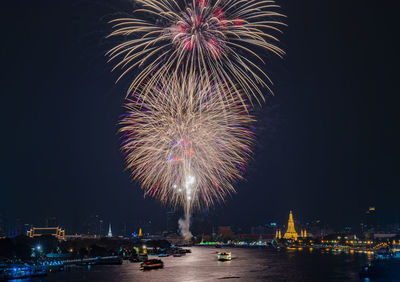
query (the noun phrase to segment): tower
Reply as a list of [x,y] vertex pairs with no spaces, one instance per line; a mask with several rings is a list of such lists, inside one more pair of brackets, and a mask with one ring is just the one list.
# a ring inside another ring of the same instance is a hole
[[286,233],[284,234],[284,238],[287,239],[292,239],[296,241],[298,237],[298,235],[295,229],[294,222],[293,218],[292,211],[290,211],[288,223],[288,227]]
[[109,224],[108,237],[112,237],[111,223]]
[[139,227],[139,232],[138,236],[141,237],[143,236],[142,231],[141,227],[140,229]]

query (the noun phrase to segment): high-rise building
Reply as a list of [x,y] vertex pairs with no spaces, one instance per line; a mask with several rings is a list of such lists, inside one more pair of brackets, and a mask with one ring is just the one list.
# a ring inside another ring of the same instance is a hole
[[118,235],[124,236],[128,236],[127,224],[126,222],[122,222],[120,226],[120,234]]
[[86,231],[85,233],[89,235],[98,235],[100,236],[105,234],[104,230],[103,221],[99,215],[95,215],[89,217],[86,223]]
[[167,232],[176,233],[178,229],[178,217],[175,211],[167,211],[166,216],[166,230]]
[[15,234],[16,236],[21,235],[26,235],[25,227],[22,219],[18,218],[17,218],[15,222]]
[[376,212],[376,210],[374,206],[370,206],[368,210],[366,211],[365,215],[364,224],[362,225],[364,233],[365,232],[370,232],[372,233],[377,231],[378,226],[378,222]]
[[146,235],[146,236],[153,233],[154,232],[153,227],[152,221],[150,220],[149,220],[145,222],[143,226],[143,231]]

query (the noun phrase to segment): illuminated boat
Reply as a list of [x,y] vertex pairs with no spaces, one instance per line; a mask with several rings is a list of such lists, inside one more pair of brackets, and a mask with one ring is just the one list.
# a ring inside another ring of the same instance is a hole
[[219,252],[217,255],[218,261],[231,261],[231,252]]
[[392,257],[395,258],[400,259],[400,250],[398,249],[391,252],[393,253]]
[[162,260],[156,259],[149,259],[151,260],[146,260],[146,261],[141,263],[140,268],[142,270],[149,270],[163,268],[163,264]]

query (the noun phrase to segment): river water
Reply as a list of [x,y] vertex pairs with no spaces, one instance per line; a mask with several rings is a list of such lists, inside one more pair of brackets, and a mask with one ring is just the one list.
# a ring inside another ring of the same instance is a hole
[[[139,271],[139,263],[131,263],[125,260],[123,265],[107,266],[93,266],[89,269],[85,267],[68,272],[52,273],[46,277],[33,279],[28,281],[46,281],[50,282],[61,281],[117,282],[132,281],[241,281],[249,282],[258,281],[318,282],[323,281],[370,281],[368,280],[360,280],[359,275],[362,266],[368,262],[367,254],[341,254],[323,253],[306,249],[301,251],[278,251],[271,249],[248,249],[236,248],[219,249],[200,247],[193,247],[191,253],[181,257],[168,257],[162,258],[164,265],[163,269],[147,271]],[[232,262],[217,262],[216,251],[232,251]],[[388,278],[373,281],[400,281]]]

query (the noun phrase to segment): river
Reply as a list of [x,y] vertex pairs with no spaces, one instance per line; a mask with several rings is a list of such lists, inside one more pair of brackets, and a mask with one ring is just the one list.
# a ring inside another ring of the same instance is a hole
[[[301,251],[288,251],[284,250],[278,251],[271,249],[256,249],[234,248],[218,249],[202,247],[193,247],[190,254],[180,257],[168,257],[162,258],[164,265],[163,269],[147,271],[139,271],[139,263],[131,263],[125,260],[123,265],[103,266],[82,267],[81,269],[66,272],[50,273],[47,277],[32,279],[26,281],[46,281],[50,282],[69,281],[109,282],[140,281],[242,281],[248,282],[255,281],[273,281],[308,282],[331,281],[360,281],[359,274],[362,266],[368,262],[368,257],[364,254],[335,254],[327,252],[310,251],[306,249]],[[216,258],[216,251],[232,251],[232,262],[218,262]],[[383,279],[374,281],[400,281],[400,280]]]

